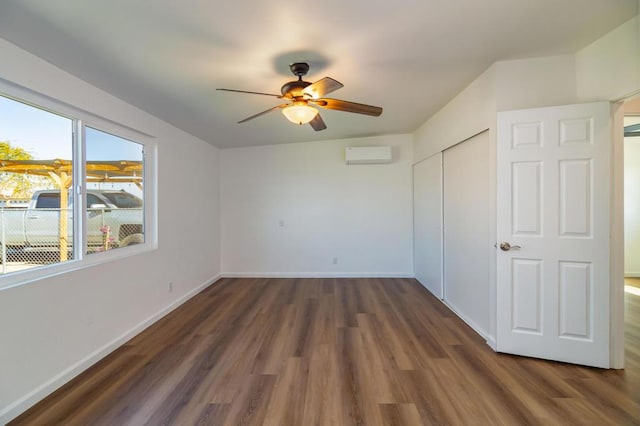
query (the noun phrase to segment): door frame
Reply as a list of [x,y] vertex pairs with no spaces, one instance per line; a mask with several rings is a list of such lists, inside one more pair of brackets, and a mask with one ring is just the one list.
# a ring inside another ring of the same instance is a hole
[[611,233],[610,260],[610,328],[610,358],[611,368],[618,369],[624,368],[625,361],[624,354],[624,222],[624,132],[623,128],[624,110],[622,102],[611,103],[612,117],[612,143],[611,152],[613,165],[612,169],[611,186],[612,202],[610,206]]
[[612,184],[611,223],[611,244],[610,263],[611,269],[610,273],[611,287],[610,301],[611,317],[610,321],[611,325],[610,335],[611,343],[611,368],[622,369],[625,365],[624,304],[624,196],[624,102],[640,95],[635,95],[611,102],[612,118]]
[[621,369],[625,367],[624,306],[624,198],[624,119],[625,111],[624,102],[640,99],[640,90],[625,96],[611,101],[612,117],[612,157],[613,165],[612,169],[611,238],[611,318],[611,367],[615,369]]

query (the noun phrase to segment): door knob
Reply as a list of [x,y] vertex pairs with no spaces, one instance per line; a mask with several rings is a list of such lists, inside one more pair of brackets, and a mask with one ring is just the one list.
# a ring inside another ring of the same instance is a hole
[[500,249],[504,251],[508,251],[512,249],[520,249],[521,247],[522,246],[514,245],[510,245],[510,243],[506,242],[502,242],[500,245]]

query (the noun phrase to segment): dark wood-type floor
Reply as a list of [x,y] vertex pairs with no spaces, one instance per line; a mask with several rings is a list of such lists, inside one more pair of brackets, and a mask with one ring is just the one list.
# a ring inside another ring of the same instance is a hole
[[422,424],[511,425],[640,424],[640,296],[627,294],[627,367],[625,371],[602,370],[492,353],[485,342],[413,279],[222,279],[15,420],[15,424],[248,425],[418,425]]

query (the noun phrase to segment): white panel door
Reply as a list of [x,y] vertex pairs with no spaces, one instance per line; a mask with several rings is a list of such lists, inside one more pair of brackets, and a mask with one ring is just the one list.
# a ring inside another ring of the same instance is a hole
[[445,151],[443,160],[444,192],[444,300],[454,311],[484,337],[488,335],[489,325],[490,287],[489,283],[490,267],[490,255],[494,245],[490,239],[489,226],[490,222],[489,211],[489,155],[490,141],[489,132],[484,132]]
[[414,199],[414,267],[417,280],[439,299],[443,299],[442,263],[442,153],[437,154],[414,165],[413,169]]
[[497,350],[503,352],[606,368],[610,367],[609,314],[610,133],[610,107],[607,102],[504,112],[498,113],[497,142]]

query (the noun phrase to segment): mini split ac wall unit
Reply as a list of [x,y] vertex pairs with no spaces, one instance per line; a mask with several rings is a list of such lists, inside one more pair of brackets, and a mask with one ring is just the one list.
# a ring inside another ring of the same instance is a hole
[[392,148],[389,146],[371,146],[367,147],[345,147],[345,156],[346,164],[350,165],[357,164],[381,164],[390,163],[392,160]]

